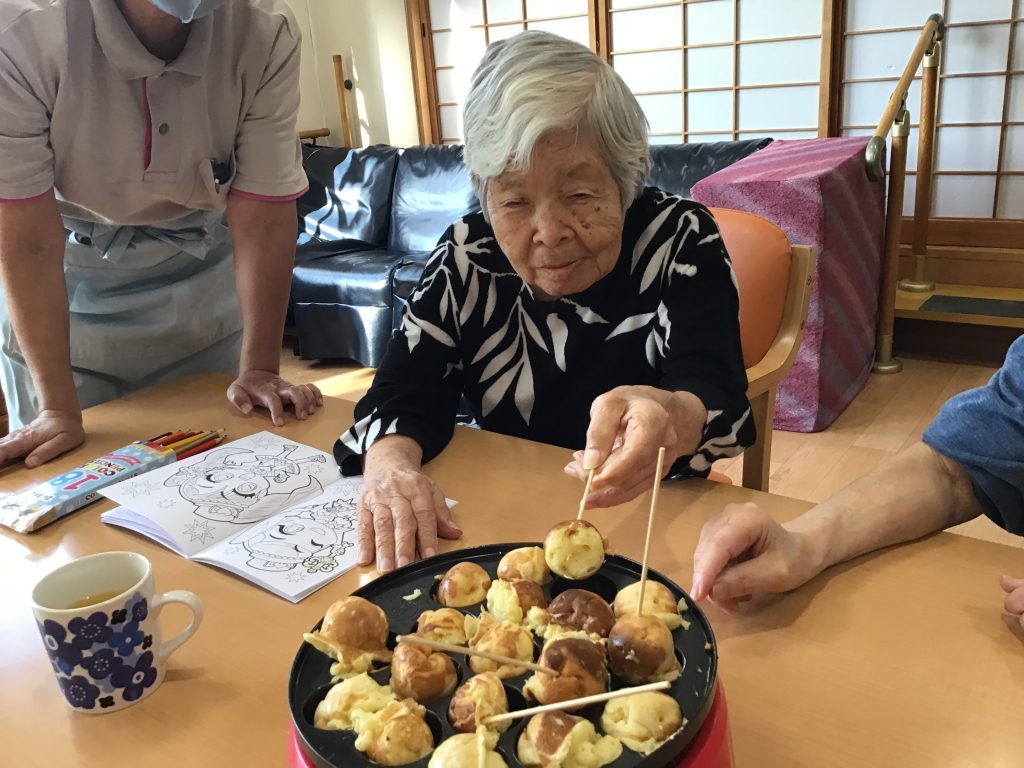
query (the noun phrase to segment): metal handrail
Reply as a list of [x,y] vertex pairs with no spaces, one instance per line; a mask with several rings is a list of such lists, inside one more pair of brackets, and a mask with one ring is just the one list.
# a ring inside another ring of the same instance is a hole
[[883,160],[885,152],[886,139],[901,109],[905,109],[907,95],[911,83],[926,54],[932,53],[936,44],[941,42],[945,36],[945,21],[941,14],[936,13],[928,17],[906,66],[888,102],[881,118],[865,152],[865,162],[869,178],[875,181],[883,180],[885,176]]

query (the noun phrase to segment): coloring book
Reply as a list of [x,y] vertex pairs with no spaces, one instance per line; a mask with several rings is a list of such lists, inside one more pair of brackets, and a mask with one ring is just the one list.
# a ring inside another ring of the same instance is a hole
[[143,534],[187,558],[225,569],[295,603],[356,565],[356,518],[362,478],[342,478],[332,455],[267,432],[261,432],[107,487],[100,492],[122,505],[101,515],[102,520]]

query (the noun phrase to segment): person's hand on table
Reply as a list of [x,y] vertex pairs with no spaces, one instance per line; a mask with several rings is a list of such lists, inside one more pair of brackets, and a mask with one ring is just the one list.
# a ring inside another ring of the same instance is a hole
[[785,592],[797,588],[818,574],[822,569],[818,546],[811,531],[779,523],[754,503],[728,505],[703,526],[694,555],[694,572],[690,595],[696,602],[709,598],[728,610],[756,594]]
[[43,410],[32,422],[0,439],[0,464],[5,464],[23,457],[25,467],[30,468],[36,467],[82,444],[85,436],[80,411],[71,412],[52,410]]
[[1024,578],[1015,578],[1005,575],[1000,578],[1001,587],[1007,594],[1004,603],[1004,607],[1007,612],[1017,617],[1023,630],[1024,628]]
[[378,572],[385,573],[413,562],[417,556],[428,557],[437,554],[438,536],[448,539],[459,539],[463,533],[454,525],[444,494],[438,485],[421,470],[422,451],[414,440],[401,436],[388,436],[375,442],[366,453],[364,461],[363,488],[358,511],[358,558],[360,566],[376,562]]
[[586,502],[586,508],[613,506],[627,502],[649,489],[654,482],[659,449],[666,447],[664,472],[681,456],[690,454],[697,448],[706,422],[707,412],[700,400],[693,394],[685,392],[671,392],[648,386],[620,386],[596,398],[591,406],[591,422],[588,429],[586,450],[574,452],[573,459],[564,469],[567,474],[585,481],[591,468],[600,469],[595,473],[591,492]]
[[241,373],[227,390],[227,399],[244,414],[250,413],[254,406],[262,406],[268,410],[272,423],[276,426],[282,426],[284,422],[283,413],[287,404],[292,406],[297,419],[303,420],[314,414],[317,409],[323,405],[323,397],[319,389],[313,384],[293,384],[282,378],[275,372],[260,370],[249,370]]

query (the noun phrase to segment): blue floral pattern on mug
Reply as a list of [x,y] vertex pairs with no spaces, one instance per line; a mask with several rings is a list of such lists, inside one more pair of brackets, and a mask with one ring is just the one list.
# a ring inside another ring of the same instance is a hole
[[82,675],[73,675],[75,676],[58,678],[63,693],[73,707],[88,709],[95,709],[96,699],[100,692],[98,688]]
[[134,665],[124,664],[120,669],[111,674],[111,681],[115,687],[123,689],[123,697],[125,701],[134,701],[141,697],[145,689],[153,685],[157,677],[157,670],[152,666],[154,654],[150,651],[145,651]]
[[87,650],[97,643],[103,643],[110,637],[113,630],[108,625],[108,616],[102,612],[94,612],[88,619],[81,617],[75,617],[68,622],[68,628],[75,636],[71,642],[78,649]]
[[81,659],[82,655],[81,650],[70,643],[65,642],[67,635],[66,629],[60,624],[52,620],[47,619],[39,627],[47,652],[54,667],[69,676]]
[[119,631],[114,631],[107,641],[108,645],[116,650],[120,656],[125,657],[131,656],[136,647],[143,643],[145,635],[139,627],[138,623],[134,622],[127,622]]
[[120,670],[124,665],[122,659],[109,647],[100,649],[80,661],[81,665],[91,676],[95,680],[104,680]]
[[146,619],[148,615],[148,607],[147,600],[136,592],[137,600],[131,605],[131,612],[132,622],[140,623]]

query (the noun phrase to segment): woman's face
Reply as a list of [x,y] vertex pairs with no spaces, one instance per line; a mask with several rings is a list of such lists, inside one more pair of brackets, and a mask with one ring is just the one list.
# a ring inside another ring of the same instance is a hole
[[584,291],[612,270],[619,256],[624,215],[619,189],[591,138],[573,131],[553,131],[543,136],[536,146],[527,169],[523,171],[507,171],[488,181],[486,205],[497,242],[517,272],[539,298],[550,300]]

